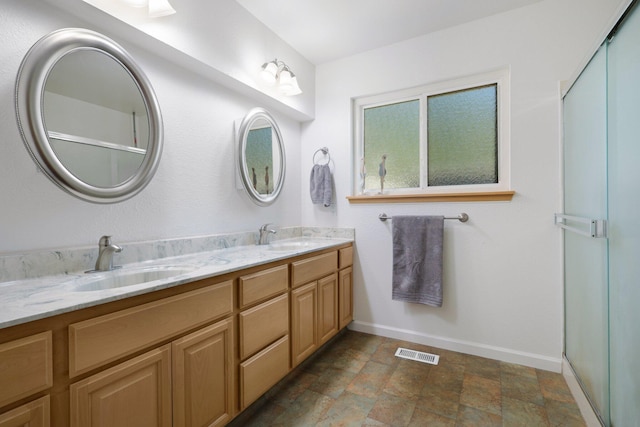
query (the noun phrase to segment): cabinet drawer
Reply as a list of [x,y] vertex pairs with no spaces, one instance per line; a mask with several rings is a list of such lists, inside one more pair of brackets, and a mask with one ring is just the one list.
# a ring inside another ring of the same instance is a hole
[[70,325],[69,330],[69,376],[73,377],[119,358],[143,349],[212,320],[231,313],[233,309],[233,281],[227,281],[222,283],[138,306]]
[[287,374],[289,370],[289,337],[285,336],[262,351],[240,365],[240,384],[241,388],[240,397],[241,410],[248,406]]
[[50,427],[50,397],[48,395],[18,407],[12,410],[0,415],[0,427],[14,427],[18,426],[29,427]]
[[292,286],[296,287],[332,273],[337,269],[337,251],[316,256],[303,260],[292,263]]
[[48,331],[6,343],[0,345],[0,407],[51,387],[53,383],[52,358],[52,332]]
[[339,268],[344,268],[352,265],[353,263],[353,247],[347,247],[349,248],[344,248],[339,250]]
[[289,332],[289,302],[288,293],[268,301],[253,308],[240,313],[239,317],[240,337],[240,358],[244,359]]
[[240,277],[239,282],[239,299],[240,309],[249,305],[266,299],[276,295],[284,291],[288,288],[288,264],[253,274]]

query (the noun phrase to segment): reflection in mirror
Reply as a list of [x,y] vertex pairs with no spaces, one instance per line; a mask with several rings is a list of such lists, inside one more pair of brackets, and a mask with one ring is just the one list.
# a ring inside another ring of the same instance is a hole
[[[70,52],[55,64],[47,79],[44,91],[44,119],[51,146],[57,157],[73,175],[84,182],[99,187],[110,187],[121,184],[134,175],[144,159],[148,143],[149,131],[145,103],[136,84],[124,67],[111,57],[99,51],[86,49]],[[76,70],[84,70],[80,75]]]
[[244,186],[252,200],[259,205],[264,206],[273,203],[279,194],[284,180],[285,169],[283,141],[278,127],[274,119],[265,109],[254,109],[249,112],[240,125],[239,138],[239,168]]
[[130,56],[113,41],[95,32],[79,29],[64,29],[49,34],[36,43],[25,56],[19,72],[16,90],[19,126],[30,154],[49,178],[62,188],[77,197],[96,203],[106,203],[122,201],[136,194],[146,186],[156,170],[162,150],[162,122],[156,99],[149,82]]

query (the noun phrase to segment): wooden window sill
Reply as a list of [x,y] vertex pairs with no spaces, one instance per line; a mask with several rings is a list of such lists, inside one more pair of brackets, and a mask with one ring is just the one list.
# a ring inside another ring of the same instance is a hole
[[511,201],[516,191],[494,191],[490,192],[461,193],[419,194],[385,194],[369,195],[347,196],[347,200],[351,203],[367,204],[380,203],[416,203],[439,202],[472,202],[495,201]]

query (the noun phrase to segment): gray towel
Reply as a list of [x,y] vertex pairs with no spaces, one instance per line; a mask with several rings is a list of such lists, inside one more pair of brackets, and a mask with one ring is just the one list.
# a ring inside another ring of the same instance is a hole
[[310,195],[313,204],[322,204],[326,207],[330,206],[332,199],[332,191],[331,172],[329,167],[327,164],[321,165],[315,164],[312,169],[310,179]]
[[438,307],[442,307],[443,236],[444,216],[393,216],[393,227],[392,231],[393,255],[392,300],[425,304]]

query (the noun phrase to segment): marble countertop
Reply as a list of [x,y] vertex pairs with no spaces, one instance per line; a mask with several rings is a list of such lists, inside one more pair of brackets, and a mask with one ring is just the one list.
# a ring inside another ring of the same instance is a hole
[[[199,252],[147,261],[126,264],[122,268],[109,272],[86,273],[82,271],[0,283],[0,329],[84,308],[122,299],[236,271],[352,242],[352,238],[299,237],[291,239],[279,240],[270,245],[247,245]],[[108,289],[99,289],[101,280],[109,280],[110,276],[123,276],[148,272],[152,275],[158,271],[170,271],[171,276],[133,285]]]

